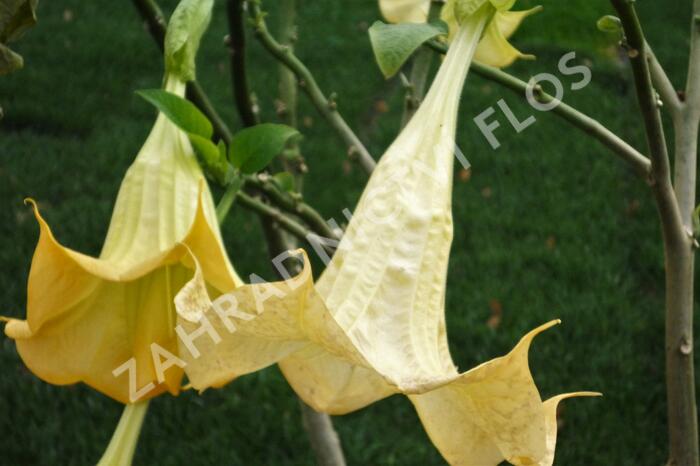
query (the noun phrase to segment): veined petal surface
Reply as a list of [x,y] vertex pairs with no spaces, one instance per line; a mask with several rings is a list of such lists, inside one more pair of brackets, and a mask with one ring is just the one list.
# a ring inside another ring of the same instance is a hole
[[[64,247],[56,241],[48,225],[34,208],[40,228],[40,236],[31,267],[28,286],[27,320],[10,319],[5,328],[6,335],[16,340],[18,352],[27,366],[38,376],[48,382],[61,385],[83,382],[123,403],[134,402],[130,397],[130,371],[115,377],[113,371],[133,358],[136,388],[155,384],[142,398],[149,398],[167,390],[175,395],[179,390],[183,371],[176,366],[158,377],[152,350],[154,344],[172,354],[177,354],[177,341],[175,333],[176,314],[173,300],[176,294],[193,276],[192,256],[197,257],[210,286],[223,292],[242,284],[229,262],[222,244],[211,195],[186,135],[161,114],[121,186],[103,250],[99,258],[93,258]],[[165,89],[184,96],[184,83],[170,77]]]

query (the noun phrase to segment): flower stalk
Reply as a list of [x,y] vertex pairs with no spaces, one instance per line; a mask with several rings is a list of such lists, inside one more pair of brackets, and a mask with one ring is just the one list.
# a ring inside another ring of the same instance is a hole
[[136,449],[145,416],[147,412],[149,404],[149,399],[135,404],[127,404],[124,409],[117,427],[105,452],[100,460],[96,466],[130,466]]

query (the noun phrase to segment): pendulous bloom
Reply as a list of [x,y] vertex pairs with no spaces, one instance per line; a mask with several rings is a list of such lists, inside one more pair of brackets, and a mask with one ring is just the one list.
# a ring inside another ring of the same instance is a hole
[[202,337],[181,352],[192,387],[201,390],[222,385],[239,376],[278,362],[287,380],[301,398],[316,409],[333,414],[345,414],[393,394],[402,393],[410,397],[433,443],[451,464],[488,466],[507,461],[515,465],[552,465],[556,440],[556,405],[561,398],[589,393],[565,395],[543,402],[528,368],[528,349],[534,337],[557,322],[548,323],[526,334],[510,353],[461,374],[449,356],[444,313],[446,275],[453,232],[451,209],[454,140],[459,98],[472,59],[482,34],[497,10],[489,1],[477,10],[461,18],[452,45],[423,104],[380,161],[361,198],[335,256],[314,287],[307,259],[302,274],[286,282],[243,286],[212,301],[203,275],[198,272],[177,297],[178,321],[189,334]]
[[[187,136],[163,114],[159,114],[152,131],[122,182],[103,249],[97,259],[64,247],[56,240],[35,203],[31,201],[41,231],[29,274],[27,320],[10,319],[5,328],[6,334],[16,341],[18,352],[29,369],[46,382],[61,385],[82,382],[123,403],[137,401],[129,397],[129,380],[131,369],[116,378],[112,371],[133,360],[136,386],[140,388],[152,383],[155,387],[138,399],[149,398],[165,391],[175,394],[180,390],[182,370],[171,369],[160,379],[154,365],[151,344],[156,344],[171,353],[178,353],[174,331],[175,311],[172,298],[192,276],[190,256],[197,256],[203,265],[208,282],[217,289],[228,291],[240,283],[226,257],[217,224],[212,198]],[[185,83],[170,75],[165,86],[166,90],[184,97]]]
[[[82,382],[123,403],[132,403],[150,398],[166,391],[176,395],[180,391],[183,368],[173,367],[166,371],[160,364],[178,351],[175,329],[176,314],[173,299],[182,286],[193,277],[193,264],[196,257],[212,290],[227,291],[241,284],[226,255],[220,235],[212,197],[187,135],[161,113],[121,185],[102,252],[96,259],[64,247],[55,238],[34,201],[30,201],[41,230],[29,276],[26,320],[9,319],[4,332],[15,341],[19,355],[32,372],[49,383],[60,385]],[[186,74],[171,65],[164,84],[165,90],[184,97]],[[183,10],[203,4],[206,14],[207,2],[183,2],[173,18],[181,18]],[[193,64],[194,50],[187,49]],[[205,13],[203,24],[209,21]]]
[[[495,67],[502,68],[510,65],[518,59],[530,59],[535,57],[528,54],[524,54],[510,44],[508,40],[516,31],[525,18],[539,11],[541,7],[536,7],[522,11],[511,11],[509,9],[515,1],[499,2],[506,3],[507,8],[497,10],[492,21],[486,26],[474,55],[474,60]],[[392,23],[421,23],[427,21],[431,0],[379,0],[380,9],[385,19]],[[449,26],[451,41],[458,27],[454,12],[455,0],[449,0],[441,12],[441,17]]]

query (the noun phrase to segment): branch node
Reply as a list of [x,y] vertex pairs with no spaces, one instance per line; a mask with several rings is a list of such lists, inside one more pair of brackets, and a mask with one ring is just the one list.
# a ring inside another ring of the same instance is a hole
[[686,356],[690,356],[691,355],[693,351],[693,347],[692,343],[687,337],[683,337],[681,341],[681,343],[679,347],[679,351],[682,355]]
[[327,105],[329,109],[333,111],[337,110],[337,103],[336,98],[337,100],[337,94],[334,92],[332,92],[329,97],[328,99],[328,103]]

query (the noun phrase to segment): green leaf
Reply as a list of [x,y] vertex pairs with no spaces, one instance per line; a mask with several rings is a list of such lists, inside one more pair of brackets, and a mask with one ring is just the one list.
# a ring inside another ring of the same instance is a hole
[[189,133],[188,136],[193,147],[206,173],[214,180],[222,186],[228,185],[234,175],[233,167],[227,162],[225,144],[222,148],[220,147],[224,144],[220,142],[219,146],[215,145],[210,139],[195,134]]
[[597,22],[597,27],[600,31],[608,33],[617,33],[622,31],[621,21],[617,16],[607,15],[600,18]]
[[273,182],[284,192],[293,192],[295,189],[295,181],[294,176],[290,173],[285,171],[277,173],[272,177]]
[[175,74],[185,81],[195,80],[195,59],[201,38],[208,27],[212,14],[213,0],[181,0],[172,15],[167,28],[164,44],[166,72]]
[[171,121],[184,131],[188,133],[197,135],[210,140],[213,134],[213,129],[212,125],[205,115],[191,102],[174,94],[161,89],[137,90],[137,94],[153,105],[160,111],[166,115]]
[[300,136],[299,132],[294,128],[285,125],[275,124],[262,124],[242,130],[234,136],[229,149],[229,158],[232,164],[246,174],[258,172],[267,166],[273,158],[282,153],[290,139]]
[[376,60],[380,69],[387,79],[395,75],[412,54],[425,42],[438,36],[447,34],[448,28],[446,24],[441,21],[417,24],[409,23],[389,25],[377,20],[369,29],[370,39]]

